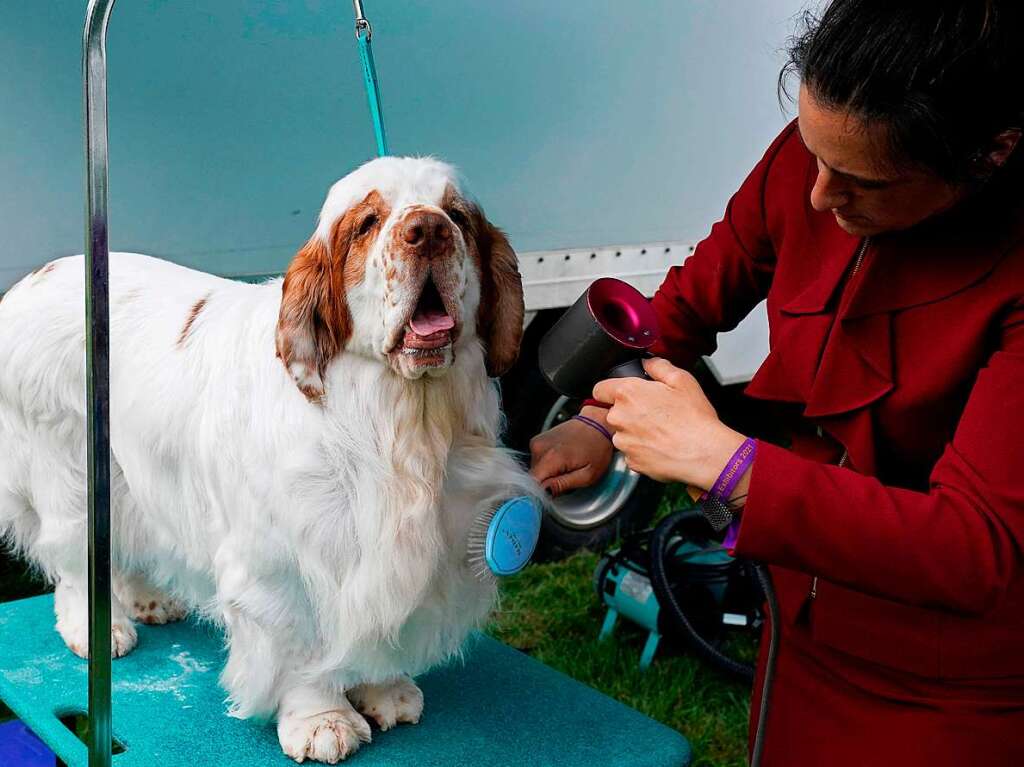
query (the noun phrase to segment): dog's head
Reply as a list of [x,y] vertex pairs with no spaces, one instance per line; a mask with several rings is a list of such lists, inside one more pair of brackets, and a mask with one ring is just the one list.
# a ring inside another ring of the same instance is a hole
[[432,158],[386,158],[370,161],[332,186],[322,209],[317,230],[293,260],[285,276],[276,340],[277,353],[303,393],[312,400],[324,394],[323,376],[329,362],[344,350],[379,359],[405,378],[443,375],[459,353],[471,353],[477,344],[482,345],[489,375],[500,376],[516,360],[522,335],[523,295],[516,257],[504,234],[485,218],[480,208],[462,195],[451,167]]

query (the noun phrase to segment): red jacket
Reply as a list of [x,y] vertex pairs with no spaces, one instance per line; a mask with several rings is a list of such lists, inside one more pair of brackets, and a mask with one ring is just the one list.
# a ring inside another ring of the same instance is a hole
[[[654,300],[664,335],[658,352],[684,367],[713,350],[715,332],[732,328],[760,299],[767,298],[771,353],[745,391],[752,397],[798,404],[813,428],[795,436],[790,450],[759,442],[736,554],[771,564],[785,628],[800,624],[807,651],[828,653],[829,663],[861,664],[864,686],[882,697],[918,684],[939,698],[961,686],[988,700],[1010,695],[1007,711],[1018,712],[1006,736],[1020,745],[1024,765],[1024,544],[1024,213],[1019,189],[991,191],[911,230],[870,238],[860,270],[849,277],[861,239],[841,231],[830,212],[815,212],[808,201],[817,166],[791,123],[776,140],[730,202],[726,214],[683,266],[672,269]],[[849,455],[844,468],[835,465],[844,449]],[[808,599],[816,575],[816,598]]]

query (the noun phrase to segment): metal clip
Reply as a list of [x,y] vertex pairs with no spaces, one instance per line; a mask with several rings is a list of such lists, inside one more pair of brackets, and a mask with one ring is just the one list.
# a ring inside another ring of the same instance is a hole
[[362,36],[360,35],[365,31],[368,42],[372,37],[372,28],[370,23],[365,17],[362,5],[362,0],[353,0],[353,5],[355,17],[355,35],[358,40]]

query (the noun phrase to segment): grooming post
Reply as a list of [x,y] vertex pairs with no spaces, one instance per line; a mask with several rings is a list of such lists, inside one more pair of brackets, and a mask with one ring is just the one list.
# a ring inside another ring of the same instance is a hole
[[106,32],[114,0],[90,0],[83,37],[83,65],[85,108],[86,197],[85,293],[88,445],[89,607],[89,767],[110,767],[112,755],[111,690],[111,583],[110,558],[109,374],[109,340],[107,194],[108,162],[107,145]]

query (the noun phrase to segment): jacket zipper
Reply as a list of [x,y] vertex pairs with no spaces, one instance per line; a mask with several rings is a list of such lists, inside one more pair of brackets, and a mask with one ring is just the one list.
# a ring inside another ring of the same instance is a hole
[[[867,249],[870,241],[870,237],[865,237],[862,241],[857,253],[849,278],[844,289],[844,293],[861,267]],[[818,576],[813,576],[808,596],[808,600],[812,602],[816,599],[817,591]],[[844,467],[848,460],[848,452],[845,448],[837,464],[840,467]]]
[[[813,576],[808,596],[809,601],[813,602],[816,598],[817,594],[817,590],[818,576]],[[836,466],[844,467],[848,459],[848,452],[845,448]]]
[[865,237],[862,241],[856,256],[856,258],[846,287],[848,288],[850,283],[859,270],[861,266],[867,250],[870,241],[870,237]]

